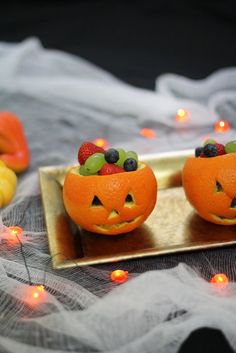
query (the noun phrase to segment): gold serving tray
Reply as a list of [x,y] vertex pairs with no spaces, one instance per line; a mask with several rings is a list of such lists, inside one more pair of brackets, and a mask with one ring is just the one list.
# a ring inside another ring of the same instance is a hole
[[158,180],[159,187],[157,204],[151,215],[143,225],[130,233],[111,237],[92,233],[77,228],[70,219],[65,210],[62,197],[62,188],[65,174],[70,167],[44,167],[39,169],[40,182],[50,250],[54,269],[60,269],[78,266],[91,265],[152,256],[219,247],[236,244],[236,226],[222,226],[209,223],[203,220],[195,213],[185,197],[181,182],[181,171],[185,161],[194,152],[190,151],[179,152],[145,156],[143,160],[151,166]]

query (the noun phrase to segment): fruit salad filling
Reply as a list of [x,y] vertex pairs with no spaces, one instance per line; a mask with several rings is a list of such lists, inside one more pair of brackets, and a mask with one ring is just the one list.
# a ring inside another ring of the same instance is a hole
[[205,158],[214,157],[230,153],[236,153],[236,141],[231,141],[224,145],[219,143],[212,139],[207,139],[202,147],[197,147],[195,150],[195,157],[200,157]]
[[107,175],[124,172],[129,172],[137,170],[138,166],[138,157],[136,152],[132,151],[127,152],[123,149],[119,148],[116,149],[112,148],[105,150],[101,148],[90,142],[84,142],[80,147],[78,153],[78,159],[80,166],[79,173],[84,176],[97,175]]

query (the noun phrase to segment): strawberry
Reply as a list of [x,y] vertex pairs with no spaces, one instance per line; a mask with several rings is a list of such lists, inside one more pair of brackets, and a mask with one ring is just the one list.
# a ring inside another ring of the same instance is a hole
[[94,144],[90,142],[84,142],[80,147],[78,153],[78,160],[80,164],[80,165],[84,165],[84,164],[88,157],[95,153],[105,153],[105,151],[103,148],[99,147]]
[[223,144],[216,143],[215,145],[217,149],[217,156],[222,155],[226,154],[225,153],[225,149]]
[[124,172],[124,169],[114,164],[107,163],[103,165],[103,166],[98,173],[100,175],[108,175],[118,173]]

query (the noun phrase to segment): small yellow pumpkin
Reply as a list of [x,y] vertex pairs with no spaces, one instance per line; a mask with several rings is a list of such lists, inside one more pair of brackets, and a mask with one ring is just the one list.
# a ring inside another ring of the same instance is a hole
[[16,190],[17,184],[17,179],[16,175],[14,171],[7,167],[3,161],[0,161],[0,207],[3,207],[10,203],[10,202],[14,196]]

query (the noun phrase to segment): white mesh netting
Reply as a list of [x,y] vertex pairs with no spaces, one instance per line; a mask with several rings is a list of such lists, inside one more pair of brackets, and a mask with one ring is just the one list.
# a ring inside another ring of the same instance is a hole
[[[107,73],[83,60],[61,52],[45,50],[35,38],[16,45],[0,43],[0,110],[13,112],[19,116],[24,125],[30,146],[32,159],[30,169],[21,176],[16,196],[12,203],[0,213],[5,226],[17,224],[24,228],[23,245],[24,257],[20,244],[9,243],[2,235],[0,243],[0,348],[1,352],[119,352],[177,352],[182,342],[194,328],[207,326],[221,329],[232,346],[236,348],[234,329],[236,325],[236,304],[235,268],[236,248],[221,249],[123,262],[118,265],[130,272],[130,281],[118,287],[109,280],[110,272],[118,267],[116,263],[91,267],[54,271],[51,267],[37,172],[38,166],[68,164],[75,161],[78,146],[84,139],[91,140],[97,137],[104,137],[113,145],[136,150],[140,153],[145,153],[192,148],[202,143],[203,136],[212,132],[214,122],[224,116],[231,124],[232,128],[228,133],[216,136],[221,141],[235,139],[236,119],[236,68],[219,71],[207,79],[197,82],[173,75],[164,75],[158,79],[156,92],[135,88],[123,83]],[[46,287],[45,299],[36,306],[29,305],[27,294],[29,289],[29,279],[34,284],[43,283]],[[232,282],[226,291],[217,291],[206,281],[216,272],[226,272]],[[176,112],[182,106],[190,112],[190,120],[181,128],[173,121]],[[156,140],[145,140],[138,134],[141,127],[151,127],[159,133]],[[5,227],[0,225],[1,235]]]

